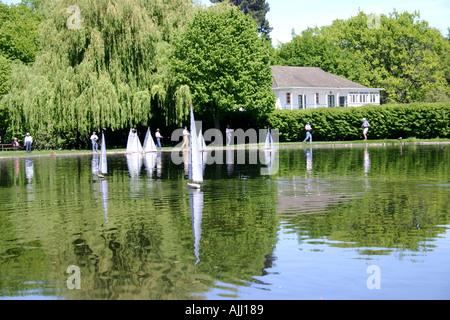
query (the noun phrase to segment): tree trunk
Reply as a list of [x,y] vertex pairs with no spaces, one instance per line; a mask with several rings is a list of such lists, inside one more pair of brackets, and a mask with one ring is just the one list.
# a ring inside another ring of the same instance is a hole
[[221,130],[220,129],[220,124],[219,113],[216,107],[214,105],[211,109],[213,114],[214,125],[215,129]]

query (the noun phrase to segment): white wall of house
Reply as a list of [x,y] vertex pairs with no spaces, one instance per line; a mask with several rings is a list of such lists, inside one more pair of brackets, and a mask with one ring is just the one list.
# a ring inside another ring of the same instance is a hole
[[345,107],[356,107],[369,104],[376,105],[380,104],[380,89],[355,89],[311,88],[287,88],[285,89],[275,89],[273,90],[277,98],[276,109],[288,109],[292,110],[303,109],[312,109],[322,107],[334,107],[338,106]]

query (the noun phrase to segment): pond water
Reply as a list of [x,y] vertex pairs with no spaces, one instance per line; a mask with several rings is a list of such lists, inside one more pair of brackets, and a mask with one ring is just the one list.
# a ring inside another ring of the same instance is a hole
[[449,219],[450,171],[448,150],[439,150],[439,146],[397,145],[380,147],[291,148],[278,150],[270,175],[262,160],[249,164],[226,161],[226,154],[218,151],[209,152],[208,157],[224,158],[223,163],[210,163],[205,166],[204,184],[200,192],[187,189],[187,166],[174,160],[170,151],[147,156],[119,154],[108,154],[108,173],[103,181],[95,175],[96,155],[16,158],[0,159],[0,299],[145,299],[162,300],[215,299],[285,300],[303,299],[450,299],[450,224]]

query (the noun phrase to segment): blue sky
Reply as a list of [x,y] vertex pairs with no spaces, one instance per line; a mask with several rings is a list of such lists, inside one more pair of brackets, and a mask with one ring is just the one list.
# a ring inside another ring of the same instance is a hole
[[[444,36],[448,34],[447,29],[450,25],[450,0],[377,0],[359,1],[351,0],[311,0],[307,1],[303,0],[266,0],[270,7],[270,10],[266,16],[273,30],[270,34],[273,40],[273,45],[277,45],[278,41],[284,43],[288,42],[292,39],[291,34],[293,28],[296,34],[300,34],[304,30],[309,27],[330,25],[334,19],[347,19],[358,14],[359,9],[367,13],[386,14],[393,12],[394,8],[400,12],[407,11],[411,13],[419,10],[421,19],[427,21],[431,27],[439,29]],[[210,4],[210,0],[198,0],[205,4]]]
[[[347,19],[356,15],[360,9],[367,13],[386,14],[390,13],[395,9],[400,12],[407,11],[411,13],[418,10],[422,19],[427,21],[431,27],[438,29],[445,37],[448,33],[447,28],[450,28],[450,0],[368,0],[367,1],[361,0],[311,0],[307,1],[303,0],[266,0],[270,7],[270,10],[266,16],[272,29],[271,36],[275,47],[278,42],[286,43],[291,40],[292,28],[297,35],[309,27],[330,25],[334,19]],[[19,3],[19,0],[0,0],[4,3]],[[196,0],[200,3],[211,5],[210,0]]]

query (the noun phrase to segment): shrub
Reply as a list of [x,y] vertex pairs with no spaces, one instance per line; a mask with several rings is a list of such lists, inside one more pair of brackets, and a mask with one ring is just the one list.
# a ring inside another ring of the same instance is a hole
[[369,139],[392,139],[413,137],[425,139],[436,138],[450,138],[449,124],[450,108],[450,103],[415,103],[413,104],[385,105],[377,106],[368,105],[360,107],[347,107],[323,108],[303,110],[275,110],[267,116],[266,125],[279,130],[280,136],[280,141],[290,142],[303,140],[305,136],[304,126],[308,120],[313,128],[313,136],[314,140],[324,141],[357,140],[362,138],[362,117],[366,118],[370,124]]

